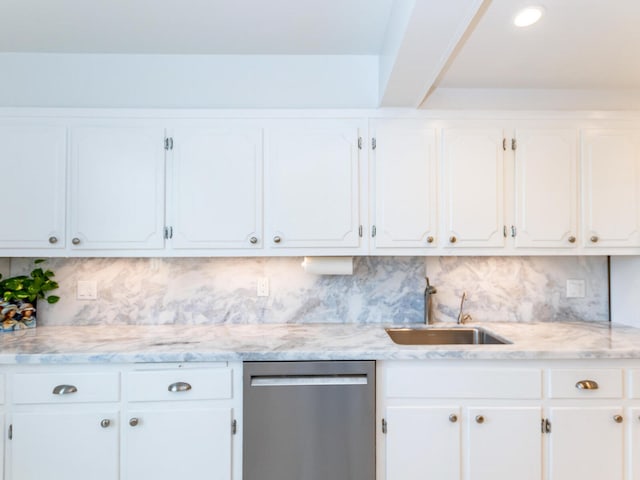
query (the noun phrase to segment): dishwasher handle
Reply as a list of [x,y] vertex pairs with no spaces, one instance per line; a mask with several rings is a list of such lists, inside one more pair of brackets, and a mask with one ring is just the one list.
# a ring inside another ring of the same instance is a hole
[[250,381],[250,387],[262,387],[266,386],[270,387],[285,386],[326,386],[337,385],[341,386],[356,385],[367,385],[368,381],[368,374],[339,374],[337,375],[252,375]]

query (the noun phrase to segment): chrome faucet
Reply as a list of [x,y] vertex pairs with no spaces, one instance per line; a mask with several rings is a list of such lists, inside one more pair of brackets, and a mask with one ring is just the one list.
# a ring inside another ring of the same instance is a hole
[[429,278],[425,276],[426,283],[426,287],[424,293],[424,320],[425,324],[433,324],[432,315],[432,295],[437,293],[437,289],[430,285]]
[[461,299],[460,308],[459,313],[457,319],[457,324],[461,325],[468,321],[472,319],[471,315],[469,314],[463,314],[463,309],[465,300],[467,296],[466,291],[463,291]]

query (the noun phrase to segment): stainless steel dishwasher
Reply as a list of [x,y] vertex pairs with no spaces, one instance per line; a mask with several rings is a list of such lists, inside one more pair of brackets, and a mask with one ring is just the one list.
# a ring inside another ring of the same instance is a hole
[[307,361],[301,362],[244,362],[243,463],[243,480],[375,480],[375,361]]

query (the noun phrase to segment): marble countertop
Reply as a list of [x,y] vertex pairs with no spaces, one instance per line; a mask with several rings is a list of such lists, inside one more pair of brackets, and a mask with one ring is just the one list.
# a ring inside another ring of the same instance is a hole
[[359,359],[390,360],[431,359],[529,359],[640,358],[640,329],[603,323],[584,322],[492,323],[477,325],[512,342],[506,345],[472,345],[404,346],[393,343],[384,330],[384,325],[374,324],[268,324],[180,326],[172,325],[134,326],[120,325],[39,327],[35,329],[0,334],[0,364],[116,363],[137,362],[184,362],[266,360],[344,360]]

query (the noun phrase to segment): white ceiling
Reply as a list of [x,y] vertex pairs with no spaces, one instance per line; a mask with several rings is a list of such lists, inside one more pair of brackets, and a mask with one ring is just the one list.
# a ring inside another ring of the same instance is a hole
[[[496,89],[516,90],[640,90],[640,0],[247,0],[0,0],[0,52],[246,55],[378,55],[380,67],[379,92],[380,105],[418,107],[424,97],[438,91],[443,92]],[[532,3],[542,5],[546,11],[541,21],[532,27],[516,29],[511,20],[519,8]]]
[[[538,1],[508,0],[493,0],[441,78],[438,86],[461,88],[526,88],[549,89],[625,89],[640,88],[640,0],[542,0]],[[519,8],[532,4],[542,5],[546,12],[538,24],[522,29],[514,26],[512,20]]]
[[328,54],[376,55],[380,52],[393,0],[29,0],[0,0],[0,52],[106,53],[163,54]]

